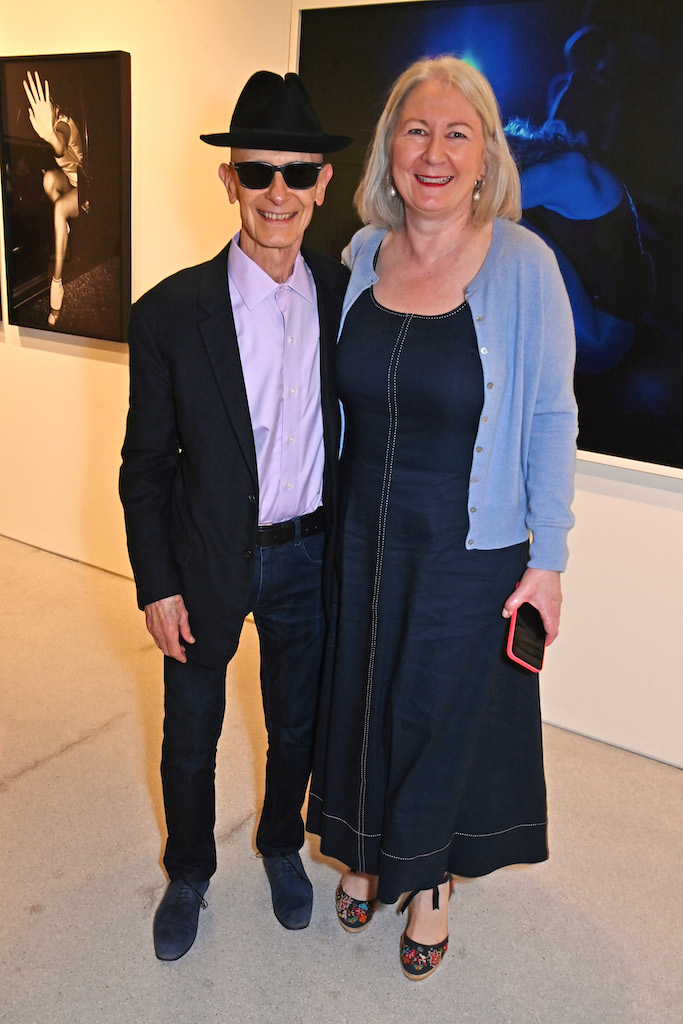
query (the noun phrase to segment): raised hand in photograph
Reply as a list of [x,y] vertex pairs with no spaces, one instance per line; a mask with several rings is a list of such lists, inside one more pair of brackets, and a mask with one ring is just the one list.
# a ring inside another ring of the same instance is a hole
[[37,71],[34,78],[29,71],[23,85],[29,101],[29,107],[28,116],[34,131],[45,141],[51,144],[59,156],[63,151],[63,142],[55,132],[55,112],[50,100],[49,83],[45,80],[42,87]]

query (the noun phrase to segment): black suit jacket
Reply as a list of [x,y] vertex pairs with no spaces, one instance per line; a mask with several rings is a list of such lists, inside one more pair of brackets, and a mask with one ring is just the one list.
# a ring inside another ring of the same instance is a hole
[[[259,492],[255,448],[227,281],[227,247],[210,262],[180,271],[151,289],[132,306],[129,328],[130,360],[130,404],[120,477],[129,551],[140,607],[174,594],[183,595],[196,643],[187,645],[187,657],[207,665],[219,665],[230,659],[247,607],[252,555],[256,542]],[[333,381],[334,350],[348,270],[328,257],[304,248],[302,253],[316,283],[320,330],[320,355],[325,453],[323,492],[329,539],[334,531],[335,475],[341,421]]]

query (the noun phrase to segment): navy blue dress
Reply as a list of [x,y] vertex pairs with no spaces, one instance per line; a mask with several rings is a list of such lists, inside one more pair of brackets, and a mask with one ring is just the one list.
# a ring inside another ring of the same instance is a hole
[[467,302],[441,317],[405,314],[384,309],[367,290],[349,311],[338,348],[337,380],[346,415],[346,435],[340,467],[339,585],[337,614],[330,630],[309,806],[308,829],[321,835],[321,850],[357,870],[379,875],[379,900],[393,904],[404,891],[431,887],[448,871],[471,878],[509,863],[541,861],[547,858],[545,793],[537,676],[511,662],[505,655],[506,624],[500,610],[526,567],[527,543],[492,551],[466,549],[468,487],[474,439],[483,402],[483,381],[473,322]]

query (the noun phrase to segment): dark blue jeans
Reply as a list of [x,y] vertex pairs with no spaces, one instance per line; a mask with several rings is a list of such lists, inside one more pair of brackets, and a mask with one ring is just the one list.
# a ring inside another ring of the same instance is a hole
[[[265,799],[257,834],[257,848],[265,855],[296,852],[303,845],[304,833],[301,811],[311,767],[313,738],[325,627],[323,614],[321,585],[324,533],[304,539],[254,550],[250,602],[259,637],[261,661],[261,686],[268,741]],[[170,878],[184,878],[192,883],[208,879],[216,871],[215,824],[215,774],[216,750],[225,712],[225,677],[227,665],[216,668],[165,658],[165,713],[161,768],[168,835],[164,863]],[[239,629],[233,643],[236,651],[239,638]]]

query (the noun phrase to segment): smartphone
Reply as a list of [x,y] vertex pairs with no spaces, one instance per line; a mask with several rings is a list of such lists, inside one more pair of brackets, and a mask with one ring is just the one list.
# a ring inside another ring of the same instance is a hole
[[519,608],[513,611],[510,621],[507,646],[507,654],[514,661],[534,672],[538,672],[542,669],[545,647],[546,635],[540,613],[531,603],[523,603]]

